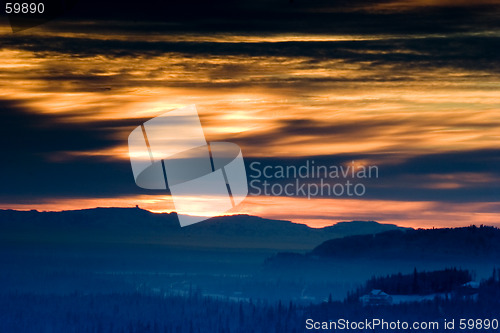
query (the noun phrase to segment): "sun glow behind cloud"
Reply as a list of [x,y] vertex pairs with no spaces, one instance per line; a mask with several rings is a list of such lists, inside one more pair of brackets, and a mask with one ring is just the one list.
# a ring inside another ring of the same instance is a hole
[[[238,142],[246,158],[259,157],[287,158],[316,155],[332,156],[346,154],[384,155],[380,168],[397,160],[438,153],[476,151],[500,148],[500,103],[498,96],[500,81],[498,73],[485,68],[448,64],[435,65],[414,60],[418,56],[428,57],[430,51],[393,35],[325,35],[305,34],[243,35],[233,34],[158,36],[148,41],[160,44],[133,46],[154,48],[146,51],[130,49],[110,53],[95,51],[91,46],[80,54],[53,49],[45,44],[44,38],[61,38],[62,43],[88,43],[90,39],[138,43],[143,37],[117,34],[86,34],[32,29],[21,38],[40,37],[40,51],[19,41],[19,47],[12,43],[0,50],[0,99],[16,101],[31,112],[57,116],[58,121],[92,127],[105,123],[111,136],[123,143],[112,147],[83,150],[53,152],[45,158],[57,162],[85,158],[127,161],[126,137],[134,125],[163,112],[190,104],[197,104],[207,140]],[[338,220],[373,219],[410,226],[444,226],[449,224],[498,223],[499,207],[492,202],[456,204],[426,201],[272,198],[249,197],[239,212],[304,222],[315,226],[326,225]],[[40,203],[1,205],[6,208],[68,209],[98,206],[105,202],[107,206],[139,206],[156,211],[170,211],[173,207],[162,208],[164,196],[123,196],[106,198],[50,199]],[[455,174],[430,176],[419,187],[445,189],[462,188],[483,179],[498,183],[496,176],[469,173],[465,178]],[[210,52],[211,44],[223,44],[235,51]],[[198,50],[168,50],[185,47],[184,42],[200,43]],[[308,42],[328,57],[302,51],[309,47]],[[421,35],[407,38],[411,40],[436,37]],[[262,51],[247,53],[248,44]],[[298,48],[292,45],[297,42],[305,43]]]

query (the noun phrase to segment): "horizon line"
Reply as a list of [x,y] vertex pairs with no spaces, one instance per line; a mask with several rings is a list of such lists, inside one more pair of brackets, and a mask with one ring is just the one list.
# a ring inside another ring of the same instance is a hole
[[[312,229],[322,229],[334,226],[340,223],[365,222],[370,222],[385,225],[392,225],[400,228],[417,230],[420,229],[426,230],[439,229],[452,229],[472,227],[480,227],[484,226],[488,227],[499,228],[498,226],[494,225],[483,224],[477,225],[473,223],[467,226],[443,227],[417,227],[419,228],[401,226],[401,225],[393,223],[386,223],[373,220],[361,220],[339,221],[334,222],[330,225],[321,227],[314,227],[305,223],[295,222],[291,220],[287,220],[270,218],[244,213],[238,213],[236,214],[224,214],[211,217],[207,217],[207,220],[221,217],[244,216],[255,217],[268,220],[291,222],[289,223],[304,225]],[[49,210],[27,209],[0,208],[0,212],[4,211],[25,212],[50,213],[76,212],[79,211],[88,211],[100,209],[134,209],[148,212],[148,213],[160,215],[165,214],[171,215],[172,214],[179,214],[175,211],[155,211],[142,208],[138,205],[133,206],[98,206],[89,208],[73,209]]]

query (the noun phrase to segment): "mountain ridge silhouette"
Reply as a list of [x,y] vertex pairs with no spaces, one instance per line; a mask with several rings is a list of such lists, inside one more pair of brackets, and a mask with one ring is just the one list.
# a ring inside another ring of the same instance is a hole
[[321,228],[313,228],[306,225],[284,220],[273,220],[250,215],[231,215],[215,217],[203,222],[182,228],[178,224],[176,213],[155,213],[139,208],[94,208],[90,209],[51,212],[0,210],[0,240],[11,242],[108,243],[157,244],[196,247],[210,247],[267,248],[308,250],[329,239],[361,234],[372,234],[389,230],[407,230],[392,224],[384,224],[373,221],[362,221],[340,222]]

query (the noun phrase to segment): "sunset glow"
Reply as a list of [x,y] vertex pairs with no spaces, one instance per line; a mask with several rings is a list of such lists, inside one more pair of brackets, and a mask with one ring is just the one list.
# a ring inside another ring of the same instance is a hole
[[[130,131],[145,121],[169,110],[196,103],[207,141],[232,141],[240,146],[245,160],[264,159],[295,161],[305,158],[375,163],[380,169],[380,178],[367,184],[367,198],[303,198],[250,196],[231,213],[289,220],[318,227],[349,220],[373,220],[405,226],[429,228],[478,224],[500,225],[500,173],[492,167],[500,148],[500,77],[497,70],[462,59],[454,61],[454,53],[442,58],[433,53],[433,45],[475,37],[488,39],[500,34],[494,30],[443,34],[359,33],[267,33],[215,32],[211,34],[180,33],[151,35],[93,28],[104,23],[87,21],[70,31],[62,20],[53,25],[31,29],[16,35],[5,25],[0,28],[0,37],[4,42],[0,51],[0,98],[15,113],[36,117],[26,130],[49,131],[54,128],[93,132],[96,137],[92,144],[62,143],[54,149],[42,143],[34,156],[40,161],[61,165],[74,163],[117,164],[124,171],[130,160],[126,141]],[[3,195],[0,208],[17,209],[61,210],[136,205],[154,212],[174,212],[171,198],[165,193],[134,193],[132,172],[129,178],[120,179],[127,191],[113,193],[112,184],[106,185],[103,175],[104,194],[94,189],[87,193],[85,186],[60,194],[49,185],[42,186],[46,193]],[[371,11],[404,11],[420,7],[465,5],[468,1],[394,1],[362,8]],[[116,46],[106,50],[99,49],[104,41]],[[193,199],[193,213],[202,214]],[[499,2],[490,0],[479,4],[491,5]],[[90,32],[81,31],[85,25]]]

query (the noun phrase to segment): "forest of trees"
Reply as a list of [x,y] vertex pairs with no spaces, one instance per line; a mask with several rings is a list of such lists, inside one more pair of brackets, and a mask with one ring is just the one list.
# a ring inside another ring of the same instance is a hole
[[457,289],[464,284],[472,280],[472,275],[469,271],[453,268],[438,271],[426,272],[418,272],[415,267],[413,274],[408,274],[404,275],[400,273],[389,275],[385,277],[373,277],[368,281],[364,287],[359,289],[360,294],[366,293],[374,289],[379,289],[391,295],[426,295],[440,293],[447,293]]
[[[300,305],[295,303],[242,301],[204,297],[197,292],[193,292],[186,296],[157,295],[144,293],[115,293],[109,294],[97,293],[91,294],[75,293],[64,295],[8,292],[0,295],[0,332],[66,332],[113,333],[158,332],[167,333],[203,333],[207,332],[222,333],[240,332],[245,333],[256,333],[305,332],[305,319],[312,318],[317,321],[327,321],[342,318],[353,320],[363,320],[367,318],[383,318],[387,320],[437,320],[457,318],[498,318],[500,306],[500,271],[496,269],[490,278],[481,282],[475,295],[466,295],[452,292],[449,296],[428,301],[378,306],[363,306],[356,297],[351,297],[341,302],[329,300],[320,304]],[[415,280],[423,288],[431,288],[432,284],[422,283],[431,278],[444,283],[448,281],[454,287],[472,275],[470,272],[454,269],[435,272],[416,272],[412,275],[393,275],[383,278],[374,278],[366,283],[365,288],[388,286],[397,282],[401,291],[413,290]],[[443,286],[448,290],[454,291],[450,286]]]

